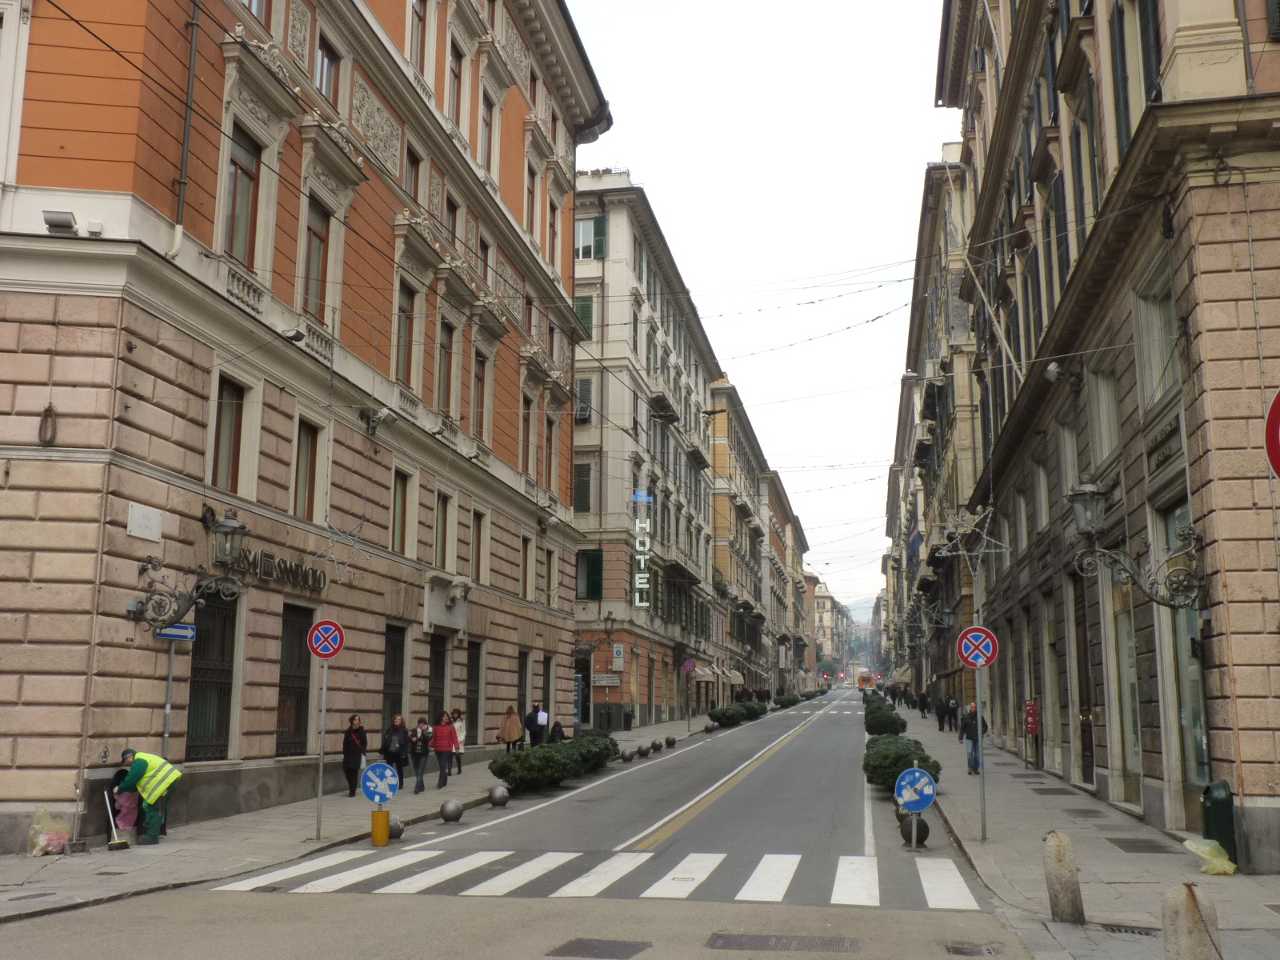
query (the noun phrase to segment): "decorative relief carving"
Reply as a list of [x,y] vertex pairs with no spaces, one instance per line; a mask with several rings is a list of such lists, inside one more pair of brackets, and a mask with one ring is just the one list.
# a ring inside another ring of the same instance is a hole
[[276,126],[281,120],[244,82],[237,84],[237,99],[239,103],[252,117],[265,126],[270,127]]
[[394,118],[362,78],[357,77],[353,85],[352,102],[352,118],[354,125],[363,135],[371,151],[383,164],[392,175],[398,176],[400,169],[401,130]]
[[514,22],[504,13],[499,45],[506,55],[519,85],[527,91],[527,86],[531,62],[531,55]]
[[443,177],[433,165],[430,175],[429,198],[429,211],[438,218],[443,214]]
[[305,67],[308,62],[308,53],[310,44],[311,28],[311,12],[309,8],[298,0],[291,3],[288,33],[288,49],[295,59]]

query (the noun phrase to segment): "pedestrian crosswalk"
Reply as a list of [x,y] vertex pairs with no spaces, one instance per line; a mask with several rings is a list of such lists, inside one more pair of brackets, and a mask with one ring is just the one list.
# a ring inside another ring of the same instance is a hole
[[931,855],[901,861],[884,870],[875,856],[842,856],[771,853],[762,855],[669,851],[660,856],[648,851],[601,852],[421,849],[400,852],[347,850],[327,854],[215,887],[215,892],[243,892],[416,894],[431,893],[472,897],[630,898],[846,906],[977,910],[980,906],[956,864],[948,857]]

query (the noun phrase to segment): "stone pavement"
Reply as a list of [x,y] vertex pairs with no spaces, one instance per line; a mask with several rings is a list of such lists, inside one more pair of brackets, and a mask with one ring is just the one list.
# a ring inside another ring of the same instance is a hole
[[[1003,905],[1000,911],[1021,932],[1037,958],[1161,957],[1160,925],[1163,896],[1175,885],[1190,881],[1216,905],[1227,957],[1274,957],[1280,954],[1280,877],[1238,875],[1227,877],[1200,874],[1200,860],[1180,846],[1183,836],[1163,832],[1049,773],[1026,767],[1020,758],[986,741],[988,841],[979,841],[978,777],[966,775],[965,752],[955,733],[938,733],[935,719],[900,710],[909,723],[906,735],[918,739],[943,767],[937,807],[976,872]],[[1051,923],[1042,865],[1042,839],[1052,829],[1069,836],[1077,862],[1088,928]],[[1132,928],[1136,933],[1118,933],[1105,926]]]

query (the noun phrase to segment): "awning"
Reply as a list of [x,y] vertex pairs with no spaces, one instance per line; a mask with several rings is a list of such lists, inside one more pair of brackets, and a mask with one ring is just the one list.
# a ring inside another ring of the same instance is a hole
[[745,682],[743,675],[735,669],[730,669],[728,672],[728,677],[731,684],[743,685]]
[[714,672],[719,676],[726,679],[729,677],[729,673],[726,669],[717,665],[713,667]]
[[693,678],[695,682],[713,682],[715,679],[715,675],[710,667],[704,666],[697,666],[693,672]]
[[906,664],[895,670],[892,676],[892,682],[897,683],[910,683],[912,678],[912,672],[913,668],[910,664]]

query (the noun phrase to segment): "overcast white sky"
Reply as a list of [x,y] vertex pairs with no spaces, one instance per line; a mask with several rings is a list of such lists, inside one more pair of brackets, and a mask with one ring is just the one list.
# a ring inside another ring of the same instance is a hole
[[743,0],[570,0],[571,11],[613,112],[615,127],[598,142],[579,149],[578,168],[623,167],[646,189],[723,368],[738,388],[771,467],[779,470],[811,544],[808,563],[844,602],[865,609],[880,588],[887,468],[893,454],[899,379],[903,370],[907,315],[905,308],[853,330],[783,350],[775,347],[875,317],[908,303],[924,169],[959,132],[959,114],[932,107],[941,0],[901,0],[890,5],[850,0],[790,0],[784,5]]

